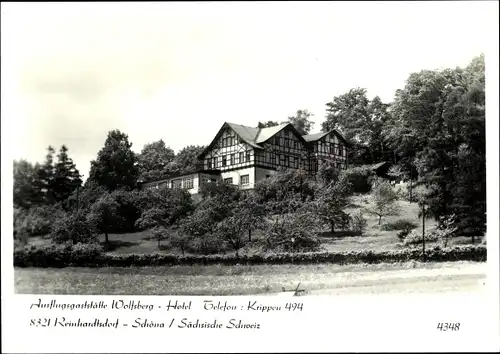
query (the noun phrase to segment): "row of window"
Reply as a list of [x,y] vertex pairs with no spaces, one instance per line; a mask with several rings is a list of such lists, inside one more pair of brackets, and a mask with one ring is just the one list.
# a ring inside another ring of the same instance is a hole
[[303,148],[301,143],[298,141],[294,139],[285,138],[279,137],[275,137],[274,142],[275,145],[279,146],[283,146],[287,148],[300,149],[302,149]]
[[[250,162],[251,156],[251,152],[249,151],[245,151],[247,152],[239,152],[239,154],[234,153],[229,155],[223,155],[221,159],[221,167],[225,167],[229,165],[234,165],[238,163],[241,163]],[[211,159],[207,159],[207,168],[210,169],[214,168],[215,169],[219,167],[219,157],[215,157]]]
[[220,141],[221,147],[227,147],[232,146],[243,143],[242,139],[238,137],[234,136],[229,136],[222,138]]
[[172,183],[172,189],[190,189],[194,188],[194,177],[183,177],[185,178],[173,180]]
[[[240,185],[245,186],[245,185],[249,185],[249,175],[242,175],[240,178]],[[233,179],[231,176],[230,178],[226,178],[224,179],[224,183],[229,184],[233,184]]]
[[340,156],[344,156],[344,149],[342,145],[334,144],[336,143],[322,142],[320,140],[315,148],[316,151],[324,153],[335,154]]

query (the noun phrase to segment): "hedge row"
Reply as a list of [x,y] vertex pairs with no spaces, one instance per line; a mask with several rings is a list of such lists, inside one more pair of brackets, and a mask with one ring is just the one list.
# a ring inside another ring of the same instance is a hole
[[[332,263],[337,264],[399,262],[423,259],[421,249],[409,249],[394,251],[379,252],[367,251],[355,251],[339,253],[323,252],[299,253],[292,254],[288,253],[265,255],[239,256],[217,255],[203,256],[191,255],[185,256],[155,253],[151,254],[113,254],[103,253],[99,247],[81,247],[75,246],[65,246],[36,248],[36,247],[20,249],[14,252],[14,265],[18,267],[49,267],[60,268],[69,266],[90,267],[120,267],[143,266],[187,265],[202,264],[206,265],[213,264],[233,265],[240,264],[299,264]],[[458,261],[486,261],[486,245],[465,245],[445,249],[436,247],[426,250],[426,260],[435,262]]]

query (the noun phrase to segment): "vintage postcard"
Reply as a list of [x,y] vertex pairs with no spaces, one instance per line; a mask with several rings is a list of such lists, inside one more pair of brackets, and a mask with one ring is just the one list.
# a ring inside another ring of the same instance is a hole
[[498,1],[425,2],[218,2],[2,3],[2,132],[2,343],[6,353],[223,352],[448,352],[499,351],[498,172]]

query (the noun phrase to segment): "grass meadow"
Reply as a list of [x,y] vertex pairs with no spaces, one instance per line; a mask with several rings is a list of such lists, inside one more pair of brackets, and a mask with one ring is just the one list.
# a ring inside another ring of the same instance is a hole
[[[431,276],[436,281],[453,280],[453,273],[459,272],[461,268],[476,266],[471,262],[421,263],[416,261],[405,263],[361,265],[334,265],[330,264],[308,265],[201,266],[148,267],[112,268],[74,268],[70,267],[61,269],[19,268],[15,269],[15,287],[17,293],[100,295],[206,295],[216,296],[233,295],[270,295],[282,293],[283,287],[288,290],[295,289],[300,282],[300,288],[312,291],[338,290],[376,286],[390,286],[394,283],[410,285]],[[484,277],[475,273],[468,275],[461,275],[461,280],[478,282]]]

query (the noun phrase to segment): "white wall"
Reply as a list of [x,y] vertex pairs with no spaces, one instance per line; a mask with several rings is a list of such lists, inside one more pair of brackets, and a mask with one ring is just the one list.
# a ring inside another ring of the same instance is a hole
[[[255,182],[255,170],[254,166],[249,168],[245,168],[232,171],[227,171],[221,172],[222,181],[223,180],[227,178],[233,178],[233,184],[238,185],[239,185],[241,189],[247,189],[254,188]],[[243,176],[244,175],[249,175],[249,184],[244,186],[241,185],[241,176]]]

